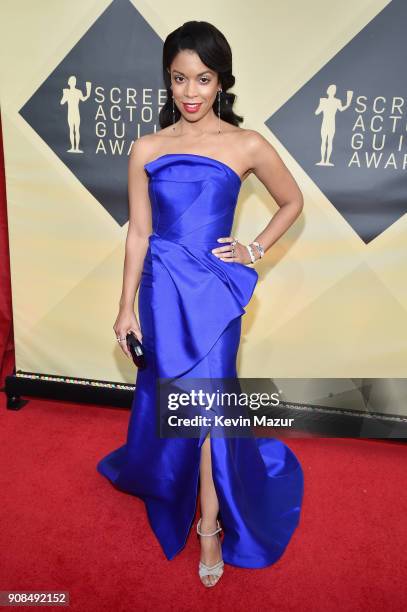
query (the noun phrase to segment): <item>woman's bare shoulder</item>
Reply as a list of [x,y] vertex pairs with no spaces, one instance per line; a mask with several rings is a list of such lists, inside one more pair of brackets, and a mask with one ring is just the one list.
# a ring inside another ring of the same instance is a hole
[[261,150],[267,143],[266,139],[261,134],[255,130],[237,127],[229,132],[230,137],[229,146],[231,160],[236,168],[241,168],[243,173],[243,180],[254,170],[254,163]]
[[255,148],[263,145],[268,142],[258,131],[251,129],[238,128],[233,132],[236,139],[236,144],[242,145],[246,150],[251,148]]
[[268,156],[270,158],[277,158],[278,154],[275,148],[260,132],[250,129],[245,130],[241,129],[241,134],[237,137],[241,139],[236,142],[236,146],[239,146],[241,151],[243,151],[247,162],[253,166],[258,160],[264,158],[264,156]]
[[146,134],[137,138],[133,143],[131,152],[131,156],[135,157],[140,163],[145,164],[147,163],[159,155],[165,141],[165,137],[161,133]]

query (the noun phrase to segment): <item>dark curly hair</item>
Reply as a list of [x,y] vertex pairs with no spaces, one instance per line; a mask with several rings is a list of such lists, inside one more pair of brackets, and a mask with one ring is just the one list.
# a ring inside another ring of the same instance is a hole
[[[163,48],[163,77],[167,93],[167,101],[161,109],[159,115],[159,122],[162,129],[172,124],[173,120],[172,100],[170,67],[178,52],[186,49],[195,51],[199,56],[202,62],[211,69],[217,72],[222,89],[220,96],[220,118],[236,126],[243,121],[243,117],[236,115],[233,110],[236,94],[226,92],[235,84],[235,78],[232,73],[232,54],[230,46],[225,37],[216,27],[206,21],[189,21],[170,33],[165,40]],[[179,120],[181,114],[175,104],[175,121]],[[214,112],[218,115],[218,95],[213,106]]]

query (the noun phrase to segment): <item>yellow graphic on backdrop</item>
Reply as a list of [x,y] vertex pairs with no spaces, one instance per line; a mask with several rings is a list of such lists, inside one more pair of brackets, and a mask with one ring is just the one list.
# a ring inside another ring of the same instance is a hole
[[[338,110],[341,112],[349,108],[353,95],[353,91],[349,90],[347,92],[347,100],[345,105],[343,105],[340,99],[335,97],[336,91],[336,85],[332,84],[327,88],[328,98],[320,98],[319,105],[315,112],[315,116],[323,112],[323,118],[321,128],[321,160],[314,165],[331,166],[335,166],[330,160],[332,152],[334,133],[335,135],[335,123],[336,113]],[[326,154],[326,159],[324,159]]]
[[87,81],[86,84],[86,95],[83,95],[82,91],[76,87],[76,76],[70,76],[68,80],[69,88],[63,88],[63,95],[60,102],[61,105],[67,103],[68,107],[68,112],[67,119],[69,127],[69,135],[71,146],[66,152],[79,153],[83,153],[83,150],[79,149],[80,137],[80,119],[79,102],[85,101],[90,97],[91,89],[91,82]]

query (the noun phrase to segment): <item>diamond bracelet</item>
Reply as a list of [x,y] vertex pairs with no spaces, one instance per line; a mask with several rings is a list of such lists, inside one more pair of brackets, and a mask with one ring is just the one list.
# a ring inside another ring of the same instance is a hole
[[255,245],[258,250],[261,259],[264,255],[264,250],[262,246],[260,245],[258,241],[254,241],[249,244],[250,245],[245,245],[248,250],[250,256],[251,262],[252,265],[258,258],[256,258],[251,247],[251,245]]

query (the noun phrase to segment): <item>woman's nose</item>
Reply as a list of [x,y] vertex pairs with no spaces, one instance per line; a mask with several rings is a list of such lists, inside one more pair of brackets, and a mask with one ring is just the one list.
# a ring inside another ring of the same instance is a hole
[[187,86],[186,91],[186,96],[192,101],[195,99],[196,95],[195,88],[194,90],[194,85],[189,85],[191,86]]

